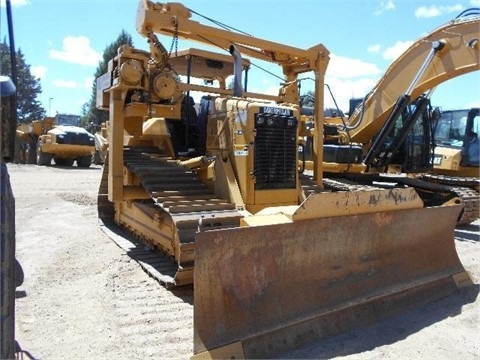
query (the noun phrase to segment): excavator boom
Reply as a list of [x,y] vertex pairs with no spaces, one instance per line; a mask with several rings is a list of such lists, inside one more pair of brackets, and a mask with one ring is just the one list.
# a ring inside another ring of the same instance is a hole
[[[347,155],[355,148],[364,154],[355,156],[343,156],[346,160],[331,162],[330,158],[325,159],[324,170],[341,177],[357,178],[364,174],[372,175],[386,172],[395,173],[408,173],[410,178],[417,179],[403,181],[401,176],[395,180],[434,196],[440,194],[462,198],[464,207],[458,220],[457,225],[467,224],[477,219],[480,200],[478,181],[475,177],[478,173],[478,165],[460,166],[466,164],[462,154],[467,153],[468,146],[458,145],[456,149],[443,148],[435,138],[439,109],[432,110],[430,100],[434,90],[448,80],[480,69],[480,53],[479,49],[480,29],[480,8],[473,8],[465,11],[455,18],[415,41],[398,59],[393,62],[383,76],[346,121],[342,124],[326,121],[325,128],[336,130],[328,132],[326,142],[335,144],[334,148],[343,150]],[[438,164],[443,162],[443,170]]]
[[414,42],[398,59],[394,61],[369,94],[365,97],[363,105],[356,110],[348,120],[348,131],[351,141],[366,144],[379,133],[386,119],[393,109],[398,98],[404,94],[413,100],[444,82],[448,80],[467,73],[480,70],[480,54],[478,42],[480,38],[480,16],[474,16],[454,19]]

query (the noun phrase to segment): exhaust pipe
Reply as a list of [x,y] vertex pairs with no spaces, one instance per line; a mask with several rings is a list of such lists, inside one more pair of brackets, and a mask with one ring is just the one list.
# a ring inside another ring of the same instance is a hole
[[233,95],[236,97],[242,97],[243,95],[243,90],[241,77],[242,75],[242,58],[240,52],[236,49],[234,45],[230,45],[229,51],[233,57],[234,59],[234,82]]

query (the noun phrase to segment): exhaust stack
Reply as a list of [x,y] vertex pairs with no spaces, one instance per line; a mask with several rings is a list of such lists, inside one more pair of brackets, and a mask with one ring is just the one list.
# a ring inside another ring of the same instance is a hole
[[241,77],[242,75],[242,58],[240,52],[236,49],[234,45],[231,45],[229,49],[230,52],[234,59],[234,82],[233,95],[236,97],[242,97],[243,95],[243,89]]

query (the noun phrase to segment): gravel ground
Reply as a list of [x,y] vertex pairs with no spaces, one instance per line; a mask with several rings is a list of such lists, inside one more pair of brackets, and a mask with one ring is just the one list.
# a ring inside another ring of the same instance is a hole
[[[45,167],[9,164],[8,168],[16,203],[16,222],[17,256],[25,271],[25,281],[16,293],[16,338],[27,360],[29,354],[36,359],[188,359],[193,354],[193,299],[191,291],[169,292],[151,278],[112,241],[102,232],[97,222],[96,195],[101,175],[101,168],[95,165],[88,169]],[[462,262],[471,275],[476,285],[448,298],[437,301],[369,327],[365,327],[281,356],[290,359],[350,358],[359,359],[476,359],[480,358],[478,285],[480,277],[479,236],[480,220],[473,224],[456,230],[456,247]]]

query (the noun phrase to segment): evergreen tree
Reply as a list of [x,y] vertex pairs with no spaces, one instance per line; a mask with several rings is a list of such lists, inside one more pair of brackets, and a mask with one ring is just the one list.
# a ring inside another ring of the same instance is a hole
[[[30,66],[26,62],[23,54],[19,48],[16,53],[17,71],[17,77],[16,90],[17,116],[18,122],[29,122],[35,120],[41,119],[45,116],[46,112],[37,98],[41,91],[40,79],[33,76],[30,70]],[[0,67],[2,75],[9,76],[13,81],[10,57],[10,51],[9,46],[4,39],[4,43],[0,43]]]
[[[101,123],[105,122],[108,118],[109,115],[107,111],[96,109],[96,94],[97,88],[95,80],[92,87],[92,93],[90,102],[85,104],[82,108],[82,123],[86,125],[91,131],[93,131],[92,127],[98,129]],[[96,79],[107,72],[108,66],[108,62],[116,56],[119,47],[126,44],[133,47],[133,41],[131,36],[123,29],[118,37],[114,42],[107,46],[103,53],[103,59],[99,64],[95,72],[94,77]],[[89,127],[90,123],[94,126]]]

